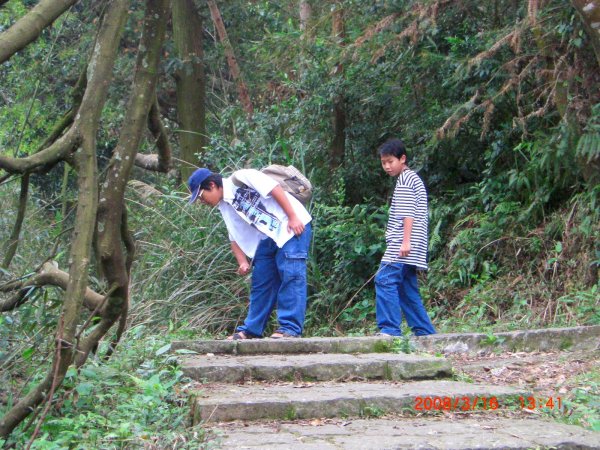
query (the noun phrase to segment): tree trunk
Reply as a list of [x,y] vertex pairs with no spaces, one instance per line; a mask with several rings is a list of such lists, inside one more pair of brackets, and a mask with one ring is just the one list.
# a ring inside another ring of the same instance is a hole
[[23,174],[21,181],[21,187],[19,201],[19,206],[17,215],[11,236],[6,244],[4,259],[2,263],[3,268],[8,269],[16,252],[26,210],[28,196],[29,182],[29,174]]
[[312,41],[312,39],[314,36],[314,30],[312,22],[312,8],[310,0],[300,0],[299,10],[300,24],[300,30],[302,34],[302,40],[306,42]]
[[244,81],[231,44],[228,37],[221,15],[215,0],[206,0],[210,10],[212,19],[223,47],[228,63],[230,71],[235,82],[236,82],[239,98],[244,110],[249,118],[251,118],[253,114],[253,108],[248,91],[247,87]]
[[200,158],[195,154],[202,153],[206,144],[205,115],[205,77],[203,61],[202,36],[202,20],[196,9],[192,0],[178,0],[172,3],[173,35],[178,55],[183,64],[176,75],[177,113],[179,124],[179,138],[181,153],[181,176],[186,181],[198,164]]
[[54,386],[60,385],[68,368],[72,364],[75,351],[75,335],[81,306],[87,287],[89,266],[97,205],[96,135],[101,113],[105,100],[120,38],[127,15],[128,0],[113,0],[107,9],[89,66],[89,81],[75,122],[73,126],[82,137],[81,145],[75,157],[75,162],[78,172],[78,202],[71,248],[69,259],[71,263],[69,271],[69,278],[56,334],[57,350],[50,370],[43,381],[36,386],[0,419],[0,437],[5,437],[44,400],[51,401],[48,394]]
[[599,68],[600,68],[600,0],[571,0],[571,2],[578,13],[583,23],[584,28],[592,44]]
[[137,153],[135,159],[135,165],[146,170],[166,173],[170,170],[172,162],[172,151],[168,139],[167,132],[160,117],[158,101],[155,94],[154,100],[148,115],[148,127],[154,139],[157,150],[157,154],[145,154]]
[[[334,137],[330,149],[330,167],[333,169],[342,164],[345,156],[345,136],[346,120],[345,97],[343,93],[343,89],[340,89],[334,99],[333,112],[333,131]],[[332,32],[334,41],[342,48],[344,44],[345,32],[344,13],[341,0],[336,0],[335,8],[332,15]],[[335,76],[343,78],[343,67],[342,63],[337,63],[333,72]]]
[[128,230],[124,230],[124,219],[126,215],[124,200],[125,191],[146,124],[148,115],[155,98],[155,91],[158,75],[158,70],[170,4],[170,0],[147,0],[142,36],[139,44],[133,85],[125,118],[120,133],[120,138],[114,150],[106,177],[110,182],[103,183],[97,215],[97,245],[102,271],[111,289],[106,308],[101,321],[93,331],[81,342],[76,360],[77,365],[83,364],[87,356],[119,318],[125,316],[128,310],[129,296],[129,267],[130,255],[134,250],[129,239]]

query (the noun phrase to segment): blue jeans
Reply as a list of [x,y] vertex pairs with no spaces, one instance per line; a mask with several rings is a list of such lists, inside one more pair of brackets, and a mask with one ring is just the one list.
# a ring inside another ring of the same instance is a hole
[[253,267],[249,311],[243,325],[237,328],[237,331],[245,331],[257,336],[262,336],[273,309],[277,305],[278,330],[296,336],[301,336],[303,329],[307,300],[307,289],[306,264],[311,236],[311,226],[309,222],[300,236],[294,236],[280,249],[271,238],[263,239],[259,244],[253,260]]
[[398,263],[388,263],[382,262],[375,278],[376,292],[376,312],[377,324],[381,332],[395,336],[402,336],[400,327],[402,320],[403,313],[408,325],[416,336],[434,334],[436,332],[424,307],[419,292],[415,266]]

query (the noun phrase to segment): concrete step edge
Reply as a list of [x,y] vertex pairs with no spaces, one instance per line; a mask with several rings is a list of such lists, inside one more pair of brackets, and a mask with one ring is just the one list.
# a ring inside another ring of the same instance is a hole
[[483,351],[520,351],[597,350],[600,344],[600,325],[575,327],[540,329],[493,333],[462,333],[440,334],[396,340],[392,337],[371,336],[367,337],[345,337],[285,339],[258,339],[243,341],[209,340],[199,341],[174,341],[170,349],[174,352],[194,352],[200,354],[214,353],[240,355],[260,354],[329,353],[381,353],[390,352],[394,348],[411,348],[422,351],[445,353],[475,353]]
[[358,378],[371,379],[400,380],[446,378],[452,376],[452,368],[449,360],[427,356],[386,354],[387,355],[335,355],[312,354],[314,355],[293,355],[285,356],[273,355],[268,358],[247,356],[236,358],[184,358],[181,362],[181,367],[184,374],[194,380],[208,382],[238,383],[254,380],[287,380],[324,381],[338,379],[354,379]]
[[430,381],[396,384],[353,383],[321,385],[296,389],[292,386],[274,386],[266,389],[260,386],[225,388],[204,393],[201,391],[191,395],[191,413],[193,423],[240,420],[250,421],[259,420],[287,420],[332,417],[367,417],[393,413],[419,414],[436,411],[493,411],[500,408],[520,408],[520,396],[525,400],[532,394],[527,390],[500,386],[490,386],[448,381]]

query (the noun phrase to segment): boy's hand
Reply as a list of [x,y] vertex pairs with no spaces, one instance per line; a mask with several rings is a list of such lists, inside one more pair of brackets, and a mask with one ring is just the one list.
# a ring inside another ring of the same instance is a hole
[[401,257],[405,257],[408,256],[411,250],[411,246],[410,242],[403,242],[400,249],[399,253]]
[[245,275],[249,273],[250,271],[250,264],[246,262],[247,263],[242,263],[240,264],[238,269],[237,272],[239,275]]
[[288,231],[292,232],[297,236],[298,236],[303,232],[305,227],[303,223],[295,216],[288,218]]

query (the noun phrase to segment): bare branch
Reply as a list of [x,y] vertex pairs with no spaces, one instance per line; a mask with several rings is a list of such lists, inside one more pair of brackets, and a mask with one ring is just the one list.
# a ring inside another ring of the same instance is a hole
[[[436,132],[437,139],[443,139],[455,136],[461,125],[469,119],[478,106],[477,102],[480,95],[478,90],[470,99],[456,110]],[[461,112],[466,110],[466,114],[460,116]]]
[[36,6],[7,30],[0,34],[0,64],[4,63],[17,52],[25,47],[36,39],[46,27],[50,25],[78,0],[41,0]]
[[19,200],[19,206],[15,222],[12,233],[7,243],[6,243],[4,259],[1,266],[6,269],[8,268],[17,250],[20,235],[27,205],[29,185],[29,174],[24,174],[21,180],[21,186]]
[[224,49],[229,68],[237,86],[238,94],[244,110],[249,118],[251,118],[253,114],[253,107],[248,90],[247,86],[243,78],[238,64],[222,18],[218,7],[215,0],[206,0],[210,10],[212,19]]
[[137,153],[135,159],[135,165],[147,170],[167,173],[170,169],[172,162],[172,153],[165,128],[160,117],[158,102],[156,96],[148,115],[148,127],[155,139],[158,155],[149,155]]
[[47,148],[28,157],[20,158],[14,158],[0,155],[0,168],[10,173],[29,173],[43,166],[54,164],[63,159],[71,152],[75,150],[81,141],[81,137],[77,129],[72,127],[68,132]]
[[370,62],[373,64],[376,63],[379,58],[383,56],[388,48],[396,44],[396,43],[404,38],[410,38],[411,43],[414,45],[417,41],[419,36],[418,31],[418,27],[419,23],[418,20],[415,20],[409,24],[402,32],[398,34],[385,45],[377,50],[373,55]]
[[[8,311],[14,309],[24,302],[27,298],[27,294],[35,287],[54,286],[66,290],[68,284],[69,274],[61,270],[52,262],[45,262],[39,272],[26,280],[18,282],[9,283],[0,287],[0,292],[5,292],[20,291],[9,300],[0,301],[0,312]],[[92,311],[98,307],[102,302],[103,296],[97,293],[88,287],[85,293],[83,303],[86,308]]]
[[468,61],[468,67],[480,64],[484,60],[489,58],[495,55],[505,44],[509,44],[514,41],[516,34],[520,31],[514,30],[509,33],[497,41],[488,49],[478,54],[474,57]]
[[357,48],[361,46],[375,35],[390,27],[400,15],[399,13],[394,13],[387,16],[382,19],[374,25],[368,28],[360,37],[356,39],[353,45]]

